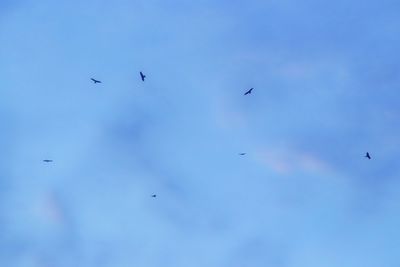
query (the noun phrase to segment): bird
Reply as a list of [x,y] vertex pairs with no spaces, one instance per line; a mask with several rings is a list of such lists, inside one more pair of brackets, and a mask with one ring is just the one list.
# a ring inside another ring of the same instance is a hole
[[93,78],[90,79],[96,84],[96,83],[100,83],[102,82]]
[[144,83],[146,76],[147,75],[145,75],[141,72],[140,73],[141,79]]
[[366,152],[366,153],[365,157],[369,159],[371,159],[369,152]]
[[49,163],[54,161],[49,159],[44,159],[43,162]]
[[251,88],[246,92],[243,94],[246,95],[251,94],[251,93],[254,88]]
[[239,153],[239,155],[246,155],[246,153]]
[[155,194],[154,193],[151,197],[155,198],[157,195]]

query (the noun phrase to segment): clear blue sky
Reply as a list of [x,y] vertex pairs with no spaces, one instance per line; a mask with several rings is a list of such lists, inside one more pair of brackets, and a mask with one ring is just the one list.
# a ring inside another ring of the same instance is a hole
[[[0,134],[0,267],[253,267],[373,267],[378,266],[397,267],[400,260],[400,158],[400,64],[400,5],[397,0],[361,1],[282,0],[260,1],[64,0],[1,0],[0,5],[0,116],[2,123]],[[139,70],[148,76],[144,83],[140,80]],[[251,87],[255,88],[252,95],[242,96]],[[102,84],[92,84],[91,77],[101,80]],[[365,151],[371,152],[372,160],[364,158]],[[55,162],[48,164],[41,161],[48,158]]]

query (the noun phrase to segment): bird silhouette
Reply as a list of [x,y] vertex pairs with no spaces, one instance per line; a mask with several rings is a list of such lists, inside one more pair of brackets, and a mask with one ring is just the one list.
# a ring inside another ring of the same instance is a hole
[[239,153],[239,155],[246,155],[246,153]]
[[366,152],[366,153],[365,157],[369,159],[371,159],[369,152]]
[[155,198],[157,195],[155,194],[154,193],[151,197]]
[[147,75],[145,75],[141,72],[140,73],[141,79],[144,83],[146,76]]
[[96,83],[100,83],[102,82],[93,78],[90,79],[96,84]]
[[253,89],[255,88],[252,88],[250,89],[246,92],[243,94],[246,95],[251,94]]
[[43,162],[49,163],[54,161],[49,159],[44,159]]

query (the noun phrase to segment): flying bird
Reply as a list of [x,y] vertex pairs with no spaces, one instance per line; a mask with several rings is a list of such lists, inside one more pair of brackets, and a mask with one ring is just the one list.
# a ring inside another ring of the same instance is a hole
[[100,83],[102,82],[93,78],[90,79],[96,84],[96,83]]
[[157,195],[155,194],[154,193],[151,197],[155,198]]
[[246,155],[246,153],[239,153],[239,155]]
[[366,153],[365,157],[369,159],[371,159],[369,152],[366,152]]
[[53,160],[48,159],[44,159],[43,162],[50,163],[48,162],[53,162]]
[[147,75],[145,75],[141,72],[140,73],[141,79],[144,83],[146,76]]
[[244,95],[246,95],[251,94],[251,93],[254,88],[249,89],[247,92],[246,91]]

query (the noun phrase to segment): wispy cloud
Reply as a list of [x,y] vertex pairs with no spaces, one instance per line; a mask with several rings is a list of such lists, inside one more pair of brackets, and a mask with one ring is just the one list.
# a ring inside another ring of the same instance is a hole
[[256,156],[257,160],[263,164],[267,167],[280,174],[295,173],[300,173],[304,172],[313,173],[326,173],[332,170],[331,169],[328,163],[309,153],[286,148],[270,148],[258,151]]

